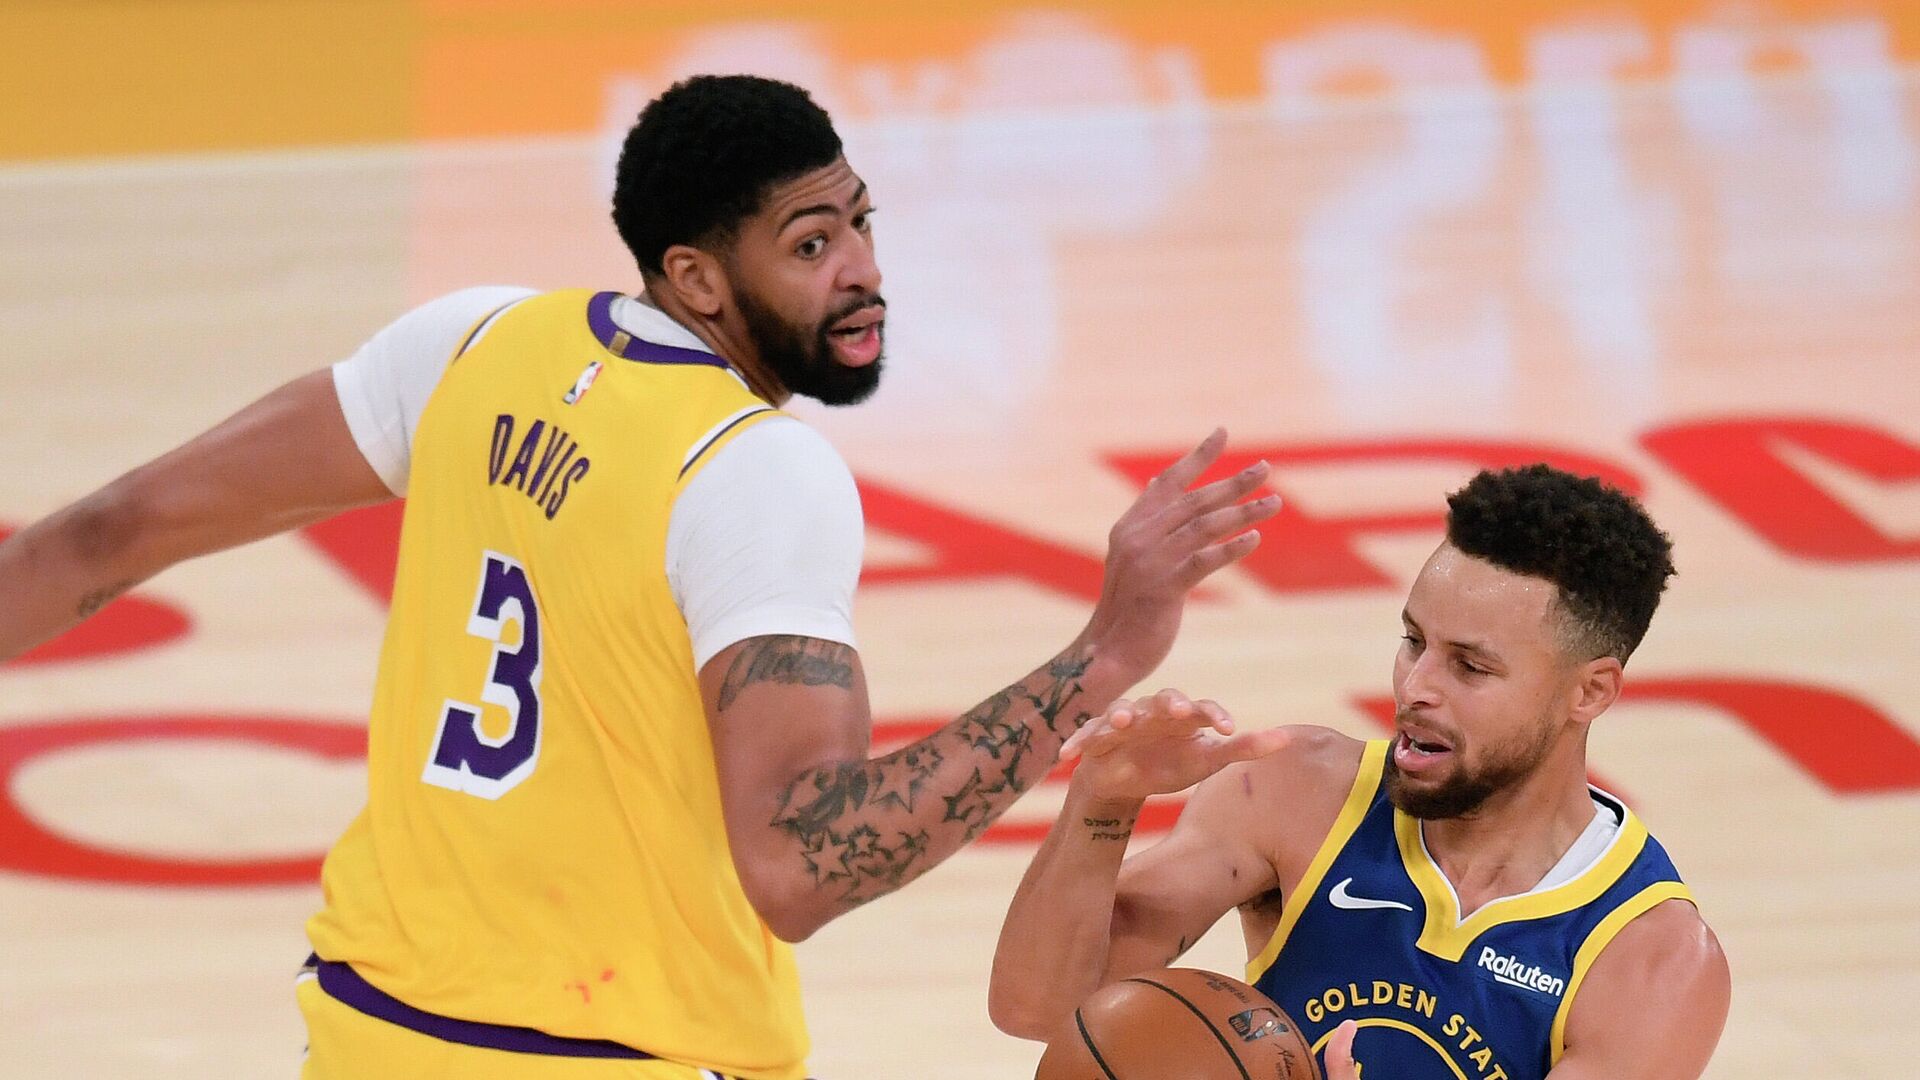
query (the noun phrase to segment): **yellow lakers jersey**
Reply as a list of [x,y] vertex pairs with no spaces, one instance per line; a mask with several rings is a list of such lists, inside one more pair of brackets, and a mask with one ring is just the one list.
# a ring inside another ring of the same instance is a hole
[[800,1078],[807,1047],[793,956],[750,907],[730,859],[711,747],[686,627],[665,577],[666,532],[676,496],[723,443],[775,413],[713,355],[630,339],[609,317],[615,294],[574,291],[533,296],[506,309],[449,366],[417,425],[395,589],[369,730],[369,804],[328,856],[323,873],[325,908],[308,925],[318,957],[351,965],[368,983],[414,1008],[449,1017],[620,1043],[660,1057],[755,1080]]

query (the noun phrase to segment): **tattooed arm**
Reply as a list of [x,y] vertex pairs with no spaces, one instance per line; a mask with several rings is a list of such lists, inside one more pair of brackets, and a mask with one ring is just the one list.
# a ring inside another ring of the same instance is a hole
[[321,371],[286,384],[208,432],[0,543],[0,662],[12,658],[97,612],[119,594],[175,563],[315,521],[343,509],[392,497],[358,450],[341,411],[330,372]]
[[869,706],[859,657],[846,645],[802,637],[757,637],[731,645],[705,664],[699,674],[713,739],[731,851],[746,893],[776,935],[798,941],[838,915],[911,882],[981,833],[1055,764],[1062,744],[1079,726],[1158,665],[1171,647],[1187,592],[1207,575],[1252,550],[1258,535],[1246,529],[1276,511],[1277,499],[1239,503],[1265,479],[1264,463],[1212,484],[1188,490],[1225,444],[1218,432],[1155,481],[1112,529],[1103,595],[1085,631],[1059,655],[920,741],[880,758],[868,758]]
[[[881,758],[867,758],[869,721],[858,655],[848,646],[809,638],[780,636],[750,639],[720,653],[703,671],[734,859],[750,899],[779,937],[799,941],[835,916],[911,882],[973,839],[1054,765],[1061,742],[1087,717],[1084,700],[1115,689],[1089,689],[1086,650],[1069,651],[983,702],[930,736]],[[835,703],[829,724],[797,723],[768,709],[797,689],[814,707]]]

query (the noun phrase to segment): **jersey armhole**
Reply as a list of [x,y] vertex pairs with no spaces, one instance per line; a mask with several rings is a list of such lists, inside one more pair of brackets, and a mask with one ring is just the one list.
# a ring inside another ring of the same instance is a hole
[[471,326],[447,361],[448,367],[458,361],[507,310],[539,294],[535,293],[513,299],[491,310]]
[[770,405],[760,403],[743,408],[723,419],[698,438],[687,450],[675,484],[682,489],[715,454],[718,450],[748,429],[773,417],[785,415]]
[[1697,904],[1687,886],[1681,881],[1661,881],[1649,885],[1619,905],[1596,925],[1577,951],[1565,993],[1556,1011],[1550,1033],[1550,1065],[1557,1065],[1565,1054],[1566,1027],[1576,995],[1593,964],[1605,948],[1632,921],[1667,900],[1678,899]]
[[1246,981],[1252,985],[1273,965],[1312,896],[1317,893],[1328,869],[1362,822],[1379,788],[1390,743],[1386,740],[1374,740],[1364,744],[1357,774],[1335,821],[1295,888],[1284,899],[1281,916],[1273,934],[1259,955],[1247,964]]

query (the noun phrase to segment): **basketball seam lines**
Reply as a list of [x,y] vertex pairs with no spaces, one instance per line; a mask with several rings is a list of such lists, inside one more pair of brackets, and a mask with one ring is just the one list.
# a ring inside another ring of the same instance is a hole
[[1074,1016],[1077,1027],[1085,1045],[1104,1075],[1110,1080],[1119,1080],[1108,1066],[1101,1055],[1086,1028],[1080,1011],[1076,1009]]
[[1136,978],[1129,980],[1154,987],[1168,994],[1178,1001],[1196,1016],[1220,1044],[1230,1060],[1234,1063],[1242,1080],[1253,1080],[1233,1048],[1203,1012],[1181,994],[1167,986],[1145,978]]

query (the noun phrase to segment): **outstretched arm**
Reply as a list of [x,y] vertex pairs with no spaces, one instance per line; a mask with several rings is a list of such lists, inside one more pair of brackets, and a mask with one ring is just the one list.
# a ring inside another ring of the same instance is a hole
[[[1175,691],[1163,691],[1150,700],[1116,704],[1074,739],[1067,750],[1085,753],[1057,821],[1031,864],[1009,908],[996,952],[989,995],[989,1014],[1001,1031],[1045,1042],[1059,1035],[1078,1004],[1105,982],[1165,966],[1186,951],[1224,912],[1276,886],[1275,868],[1249,833],[1241,789],[1252,760],[1284,747],[1292,735],[1284,729],[1234,734],[1232,719],[1214,702],[1192,702]],[[1138,814],[1148,795],[1181,790],[1201,780],[1168,838],[1130,859],[1121,861]]]
[[133,471],[0,543],[0,662],[10,659],[70,628],[127,590],[176,563],[317,521],[343,510],[393,497],[361,454],[343,416],[330,371],[321,370],[284,385],[192,441]]
[[1264,481],[1264,466],[1188,491],[1225,444],[1218,432],[1152,484],[1111,532],[1104,594],[1085,632],[1070,647],[925,739],[880,758],[868,759],[870,712],[859,658],[847,645],[806,637],[757,637],[731,645],[703,666],[700,679],[713,739],[731,850],[747,895],[776,934],[798,941],[838,915],[907,884],[976,837],[1052,767],[1067,736],[1158,665],[1171,647],[1187,593],[1209,574],[1252,550],[1258,536],[1247,529],[1277,510],[1277,499],[1238,502]]
[[[703,672],[735,863],[750,898],[779,937],[799,941],[835,916],[909,883],[975,838],[1054,765],[1062,740],[1087,718],[1087,703],[1119,693],[1113,678],[1094,675],[1088,647],[1070,649],[918,742],[878,758],[867,758],[868,713],[863,672],[851,647],[799,636],[750,639],[720,654]],[[777,715],[782,703],[814,714],[804,718]]]

